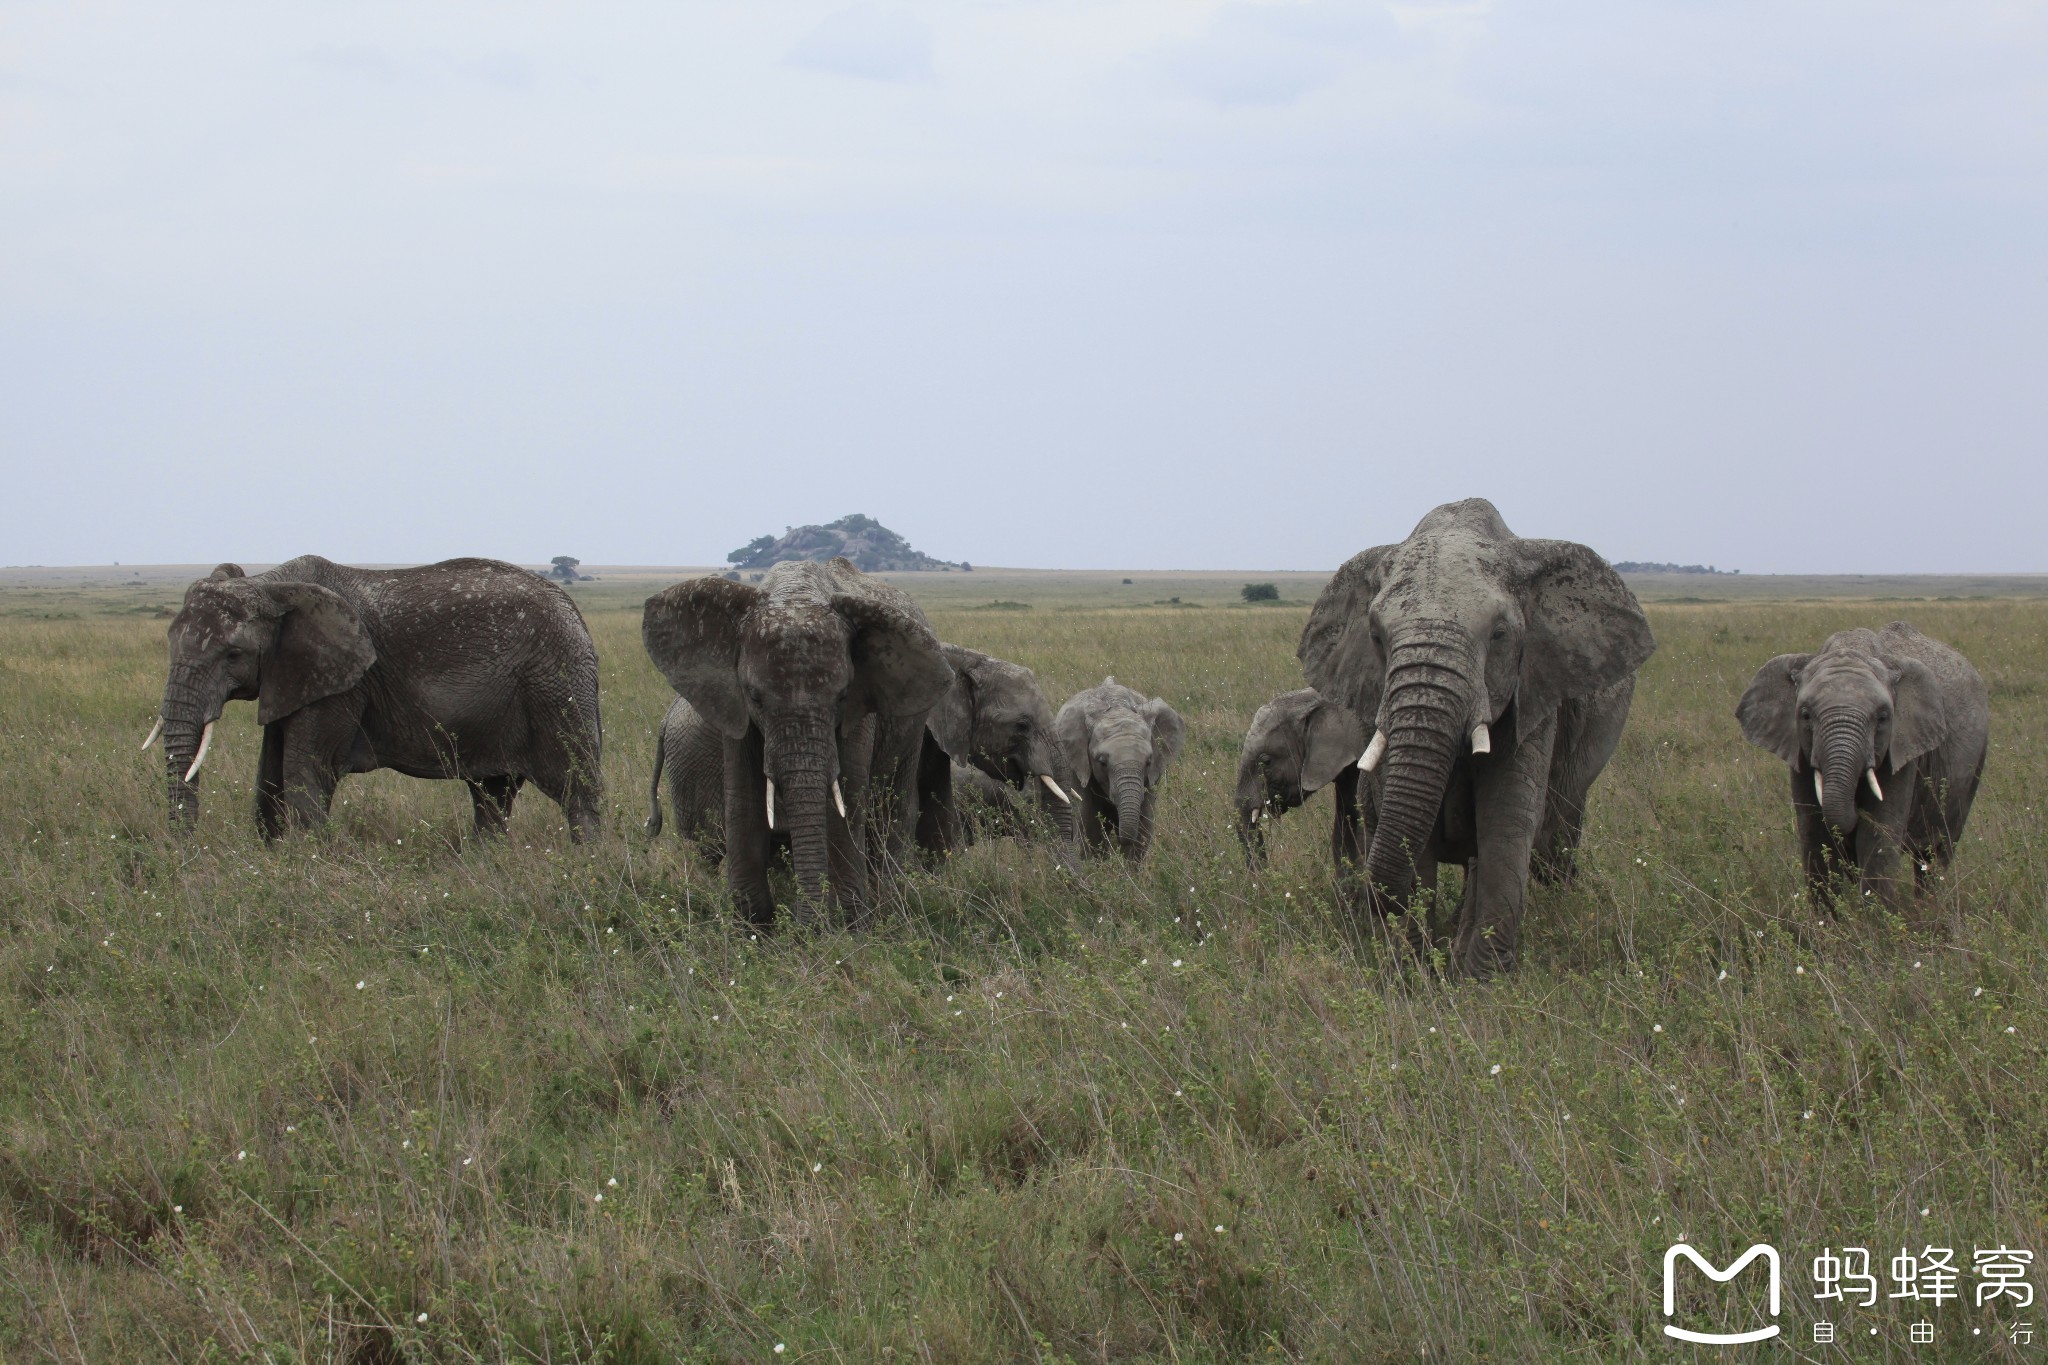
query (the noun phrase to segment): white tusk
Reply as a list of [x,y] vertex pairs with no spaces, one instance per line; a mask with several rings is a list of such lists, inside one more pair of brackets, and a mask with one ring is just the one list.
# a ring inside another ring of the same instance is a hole
[[1387,739],[1384,730],[1377,730],[1374,736],[1358,762],[1359,770],[1369,773],[1375,769],[1383,756],[1387,746]]
[[772,779],[766,779],[766,814],[768,828],[772,831],[775,827],[775,788]]
[[1872,794],[1881,802],[1885,799],[1883,791],[1879,783],[1874,767],[1866,769],[1866,778]]
[[1050,775],[1040,773],[1038,778],[1050,792],[1054,795],[1064,804],[1072,805],[1071,798]]
[[1475,754],[1483,754],[1490,753],[1490,733],[1487,723],[1482,721],[1475,726],[1471,733],[1471,751]]
[[147,751],[154,743],[162,730],[162,720],[160,715],[140,747],[142,751]]
[[1825,804],[1823,779],[1820,771],[1816,768],[1813,775],[1813,780],[1816,802],[1821,805]]
[[208,722],[204,727],[198,751],[182,780],[189,784],[199,772],[208,752],[214,731],[215,722]]
[[831,784],[831,794],[839,815],[843,819],[847,818],[847,808],[842,795],[839,781],[835,778]]

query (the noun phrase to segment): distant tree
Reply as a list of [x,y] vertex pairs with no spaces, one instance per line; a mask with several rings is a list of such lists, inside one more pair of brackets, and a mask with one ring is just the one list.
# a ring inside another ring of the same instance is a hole
[[963,572],[973,572],[972,562],[962,561],[961,568]]
[[741,548],[728,553],[726,557],[729,563],[741,564],[777,544],[776,536],[763,535]]
[[1280,594],[1276,583],[1249,583],[1242,586],[1241,595],[1245,602],[1252,603],[1279,600]]
[[557,556],[552,559],[552,567],[549,576],[564,582],[576,582],[579,576],[577,571],[580,565],[580,560],[570,556]]

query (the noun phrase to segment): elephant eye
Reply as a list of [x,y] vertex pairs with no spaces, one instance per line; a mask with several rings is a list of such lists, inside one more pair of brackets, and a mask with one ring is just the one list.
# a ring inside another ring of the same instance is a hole
[[1491,640],[1498,641],[1504,639],[1507,633],[1507,629],[1504,623],[1499,623],[1494,626],[1491,635]]

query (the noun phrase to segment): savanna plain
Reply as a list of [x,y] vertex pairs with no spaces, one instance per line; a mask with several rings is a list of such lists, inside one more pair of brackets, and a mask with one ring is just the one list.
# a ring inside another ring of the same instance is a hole
[[[1906,1345],[1907,1305],[1838,1310],[1847,1345],[1810,1346],[1810,1260],[1822,1247],[2019,1246],[2048,1256],[2048,598],[1947,593],[1924,582],[1745,584],[1713,602],[1726,580],[1640,586],[1657,638],[1620,751],[1596,788],[1577,885],[1532,888],[1519,971],[1480,985],[1419,971],[1334,908],[1326,794],[1279,822],[1269,869],[1248,873],[1231,828],[1232,768],[1252,710],[1300,681],[1293,650],[1318,578],[1282,575],[1280,603],[1236,605],[1241,576],[975,575],[903,575],[943,637],[1033,666],[1054,702],[1110,673],[1182,710],[1190,744],[1166,782],[1152,860],[1062,871],[1043,845],[996,838],[894,882],[858,931],[756,936],[728,912],[723,885],[677,838],[643,836],[655,725],[671,694],[640,648],[639,601],[663,580],[606,578],[576,587],[603,659],[607,836],[573,847],[556,808],[529,790],[504,842],[472,841],[463,788],[382,774],[345,781],[328,830],[265,847],[249,815],[255,708],[231,705],[207,768],[197,831],[167,836],[160,752],[137,753],[162,688],[166,617],[182,582],[19,578],[0,591],[0,1356],[9,1360],[610,1361],[1627,1360],[1687,1352],[1659,1335],[1661,1255],[1681,1235],[1720,1263],[1761,1240],[1786,1253],[1785,1359],[2034,1359],[1997,1307],[1943,1306],[1934,1345]],[[1862,904],[1829,919],[1802,898],[1783,764],[1744,744],[1730,712],[1756,666],[1841,628],[1904,618],[1965,652],[1991,684],[1992,750],[1965,847],[1933,893],[1894,912]]]

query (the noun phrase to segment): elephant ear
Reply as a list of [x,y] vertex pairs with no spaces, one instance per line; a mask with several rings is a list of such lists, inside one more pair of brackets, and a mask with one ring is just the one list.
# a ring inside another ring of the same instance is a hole
[[1348,708],[1324,698],[1309,714],[1305,727],[1301,783],[1304,796],[1333,781],[1342,770],[1358,761],[1367,743],[1364,726]]
[[750,720],[737,669],[742,621],[767,595],[758,587],[709,576],[678,583],[647,599],[643,611],[643,642],[648,655],[679,695],[727,739],[745,735]]
[[1297,651],[1308,683],[1327,699],[1336,699],[1369,725],[1378,716],[1385,675],[1385,661],[1370,635],[1369,608],[1383,586],[1385,561],[1395,547],[1378,546],[1359,553],[1344,564],[1319,595],[1302,635]]
[[1060,756],[1068,769],[1065,784],[1077,792],[1090,781],[1092,774],[1089,745],[1089,725],[1086,710],[1079,698],[1073,698],[1063,705],[1054,718],[1053,737]]
[[1656,643],[1638,601],[1617,572],[1589,547],[1569,541],[1521,540],[1518,547],[1532,562],[1527,584],[1526,628],[1516,702],[1518,717],[1531,725],[1547,716],[1564,700],[1594,694],[1633,674],[1652,654]]
[[275,641],[259,665],[258,723],[267,725],[290,715],[311,703],[353,688],[378,657],[369,634],[356,610],[336,592],[310,583],[265,583],[261,589],[267,612],[277,618]]
[[927,715],[926,724],[934,740],[951,760],[967,763],[972,746],[973,725],[976,708],[976,692],[973,673],[976,662],[982,657],[974,651],[946,643],[941,650],[953,674],[952,683]]
[[1168,766],[1176,760],[1183,746],[1185,735],[1184,722],[1177,712],[1163,699],[1154,697],[1144,704],[1140,711],[1152,726],[1153,740],[1152,755],[1147,768],[1147,783],[1156,783],[1163,775]]
[[1801,750],[1797,712],[1797,694],[1803,672],[1813,656],[1809,653],[1776,655],[1758,670],[1737,705],[1735,713],[1747,741],[1774,754],[1789,764],[1797,764]]
[[869,708],[884,716],[926,716],[954,684],[955,674],[944,655],[941,644],[920,613],[853,593],[834,594],[831,604],[852,629],[850,649],[856,676]]
[[1897,671],[1892,684],[1893,704],[1890,739],[1890,766],[1894,772],[1941,744],[1947,735],[1948,721],[1939,683],[1932,671],[1916,659],[1895,659],[1890,662]]

